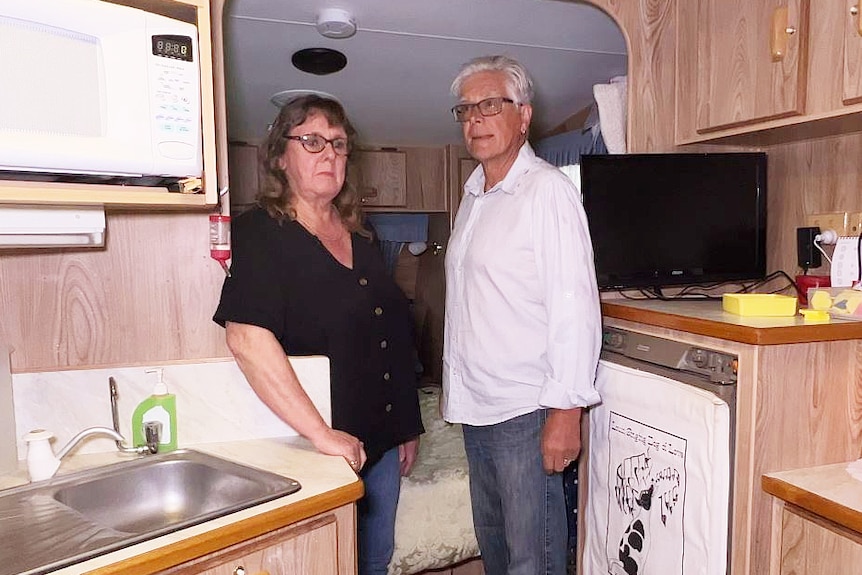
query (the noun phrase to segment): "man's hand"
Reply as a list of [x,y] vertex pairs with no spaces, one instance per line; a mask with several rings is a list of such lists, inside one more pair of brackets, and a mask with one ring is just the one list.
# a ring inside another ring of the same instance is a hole
[[543,458],[543,463],[546,473],[562,472],[568,465],[578,457],[581,447],[580,424],[583,408],[565,409],[548,409],[548,416],[543,429],[541,446]]

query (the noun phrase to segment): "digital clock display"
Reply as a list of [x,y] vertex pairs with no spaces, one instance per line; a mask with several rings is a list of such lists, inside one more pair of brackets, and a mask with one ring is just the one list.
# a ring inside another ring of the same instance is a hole
[[159,56],[191,62],[193,61],[193,49],[192,40],[189,36],[173,35],[154,35],[152,38],[152,51],[155,56]]

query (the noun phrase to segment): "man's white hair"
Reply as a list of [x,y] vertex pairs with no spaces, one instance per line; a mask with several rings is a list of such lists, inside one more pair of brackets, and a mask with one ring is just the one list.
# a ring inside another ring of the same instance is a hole
[[471,76],[477,73],[488,71],[501,72],[505,74],[507,86],[510,92],[509,96],[518,103],[525,104],[531,104],[534,95],[533,82],[528,72],[518,61],[503,55],[494,55],[474,58],[463,66],[451,85],[451,92],[454,96],[459,97],[463,83]]

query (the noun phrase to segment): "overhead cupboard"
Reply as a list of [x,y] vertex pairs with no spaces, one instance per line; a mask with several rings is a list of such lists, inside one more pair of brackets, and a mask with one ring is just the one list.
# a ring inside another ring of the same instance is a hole
[[[214,72],[210,0],[105,0],[98,2],[75,0],[9,0],[0,7],[0,38],[7,39],[9,50],[0,49],[0,65],[9,84],[0,96],[0,204],[15,204],[181,208],[206,208],[217,205],[219,196],[216,163],[220,142],[224,142],[223,102],[222,75]],[[220,27],[220,14],[214,10],[216,25]]]
[[[445,147],[406,147],[402,148],[360,149],[351,152],[347,173],[348,179],[357,191],[364,209],[370,212],[447,212],[447,151]],[[231,202],[234,207],[242,208],[252,204],[263,180],[259,164],[259,146],[241,142],[232,142],[229,147]]]
[[761,0],[754,2],[739,0],[695,0],[675,3],[678,17],[676,143],[680,144],[707,141],[776,128],[804,125],[804,129],[816,129],[818,125],[831,132],[859,131],[862,125],[862,20],[857,0]]

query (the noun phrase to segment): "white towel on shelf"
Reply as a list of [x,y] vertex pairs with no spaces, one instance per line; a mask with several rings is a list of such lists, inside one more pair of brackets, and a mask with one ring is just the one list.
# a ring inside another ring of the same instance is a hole
[[602,360],[597,373],[596,387],[602,397],[602,403],[590,409],[588,504],[585,511],[586,537],[583,568],[586,575],[623,575],[634,572],[667,575],[724,575],[727,569],[728,517],[730,485],[729,406],[715,395],[678,381]]
[[611,79],[608,84],[597,84],[593,86],[593,93],[598,107],[601,133],[608,151],[613,154],[622,154],[627,152],[626,137],[627,97],[627,77],[619,76]]

